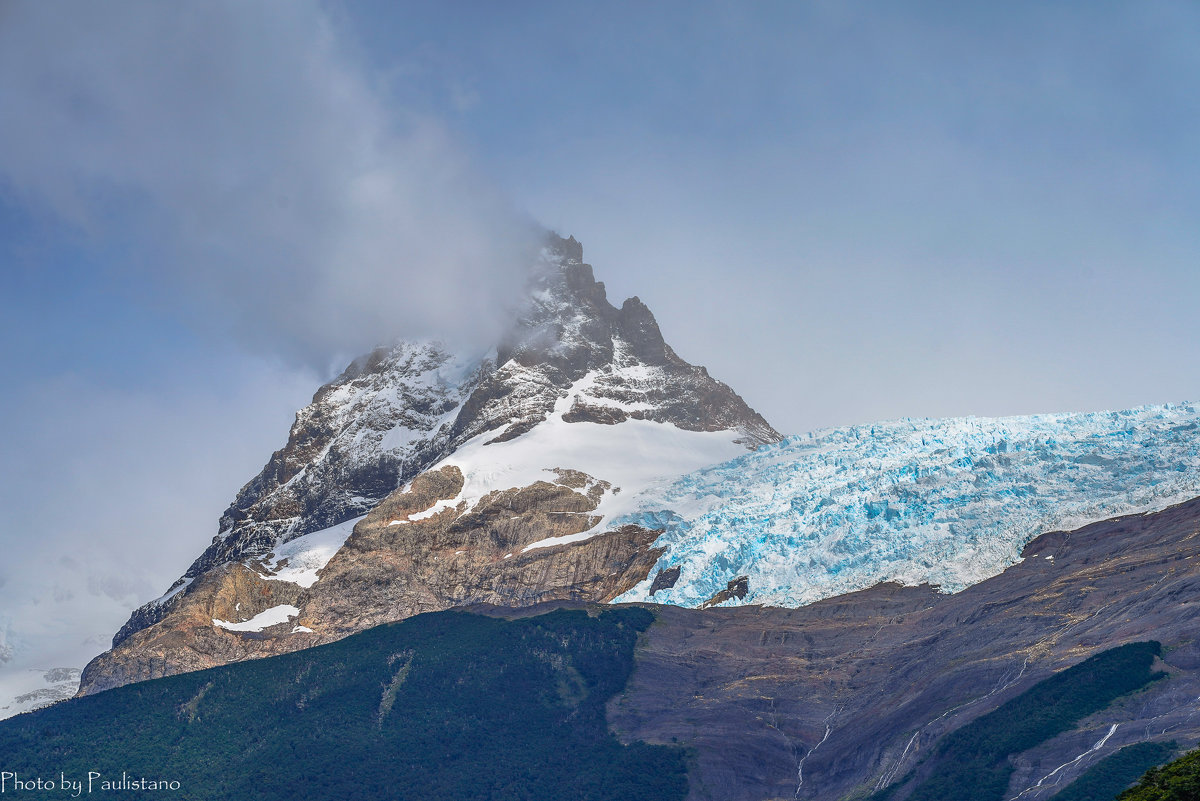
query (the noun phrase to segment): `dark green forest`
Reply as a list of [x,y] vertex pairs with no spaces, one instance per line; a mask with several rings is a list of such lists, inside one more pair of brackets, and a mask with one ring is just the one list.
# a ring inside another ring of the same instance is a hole
[[1093,765],[1062,791],[1053,796],[1054,801],[1110,801],[1136,781],[1149,769],[1166,761],[1177,749],[1175,742],[1141,742],[1124,747]]
[[1120,801],[1200,801],[1200,748],[1166,765],[1148,771],[1136,785],[1117,796]]
[[[179,790],[107,792],[118,797],[195,799],[201,801],[314,798],[356,800],[475,801],[644,799],[650,801],[681,799],[687,794],[685,749],[639,743],[624,747],[606,728],[605,703],[623,688],[632,670],[634,644],[654,618],[648,610],[624,607],[595,614],[568,609],[511,621],[458,612],[431,613],[373,629],[327,645],[290,654],[130,685],[0,722],[0,769],[23,780],[71,778],[84,781],[91,771],[107,780],[128,778],[179,782]],[[70,798],[69,791],[14,793],[14,797]]]

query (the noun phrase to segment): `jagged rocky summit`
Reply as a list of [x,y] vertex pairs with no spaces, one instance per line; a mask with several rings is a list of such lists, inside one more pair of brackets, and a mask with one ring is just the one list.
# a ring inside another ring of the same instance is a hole
[[635,296],[613,307],[575,240],[551,236],[531,274],[528,297],[505,338],[486,356],[455,353],[435,342],[399,342],[358,358],[298,413],[286,444],[242,490],[221,518],[217,537],[166,594],[135,611],[107,651],[84,670],[81,692],[307,647],[413,614],[473,603],[519,606],[559,599],[609,601],[646,579],[662,552],[653,544],[660,531],[612,521],[635,512],[640,493],[782,437],[726,385],[678,357],[664,340],[650,310]]

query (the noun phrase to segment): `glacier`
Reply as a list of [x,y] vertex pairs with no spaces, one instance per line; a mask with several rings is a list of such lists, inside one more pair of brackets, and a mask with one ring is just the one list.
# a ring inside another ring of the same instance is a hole
[[666,548],[657,568],[680,568],[676,585],[649,597],[653,575],[614,600],[699,606],[738,576],[749,576],[749,594],[726,603],[793,607],[889,581],[910,585],[929,584],[951,593],[995,575],[1021,560],[1023,547],[1037,535],[1131,513],[1154,511],[1200,494],[1200,413],[1192,402],[1110,412],[1051,414],[1002,418],[908,419],[830,429],[789,438],[642,493],[634,511],[612,522],[665,530],[654,545]]

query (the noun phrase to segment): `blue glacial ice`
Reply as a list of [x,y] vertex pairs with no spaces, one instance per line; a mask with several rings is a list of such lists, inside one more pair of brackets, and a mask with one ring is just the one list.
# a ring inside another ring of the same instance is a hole
[[614,522],[666,529],[655,545],[667,548],[657,567],[682,569],[676,585],[649,598],[650,578],[615,600],[698,606],[738,575],[748,575],[750,592],[740,603],[796,606],[892,580],[910,585],[929,583],[951,593],[995,575],[1020,560],[1023,547],[1037,535],[1130,513],[1156,510],[1200,494],[1200,413],[1192,403],[1107,412],[1002,418],[910,419],[826,430],[798,436],[686,476],[643,497],[636,512]]

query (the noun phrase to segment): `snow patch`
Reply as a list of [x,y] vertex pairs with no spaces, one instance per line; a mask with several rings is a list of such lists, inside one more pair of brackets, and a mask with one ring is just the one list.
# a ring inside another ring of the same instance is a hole
[[697,432],[681,429],[672,424],[632,418],[615,425],[581,422],[566,423],[562,418],[580,394],[593,385],[596,373],[588,374],[557,400],[553,413],[527,433],[512,440],[488,444],[497,434],[493,430],[475,437],[430,469],[434,471],[450,464],[459,467],[464,476],[464,488],[455,498],[443,500],[419,516],[409,515],[410,521],[464,503],[468,511],[490,492],[528,486],[540,481],[555,482],[555,469],[571,469],[610,483],[611,489],[603,494],[597,510],[587,513],[598,517],[597,523],[583,533],[543,540],[527,546],[524,551],[587,539],[608,529],[609,521],[638,509],[637,494],[653,487],[663,487],[688,472],[720,463],[746,451],[736,431]]
[[408,516],[408,521],[417,521],[427,519],[439,513],[448,509],[452,509],[456,506],[456,502],[452,500],[438,500],[435,504],[426,510],[421,512],[410,514]]
[[179,580],[179,584],[158,598],[150,603],[158,605],[162,605],[170,599],[186,590],[195,579],[191,577],[185,577]]
[[309,589],[319,579],[318,572],[325,567],[351,534],[355,525],[366,515],[345,521],[334,526],[293,539],[275,547],[260,563],[266,572],[258,574],[262,579],[287,581]]
[[285,604],[270,608],[256,615],[247,621],[233,622],[213,618],[213,625],[227,630],[241,632],[256,632],[261,631],[268,627],[286,622],[291,619],[299,616],[300,610],[294,606]]

